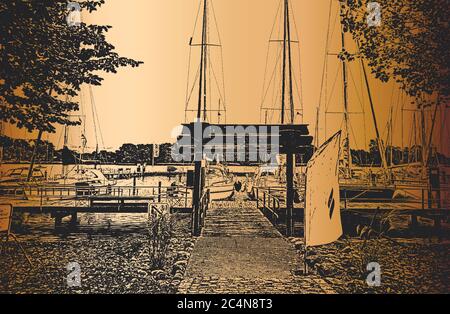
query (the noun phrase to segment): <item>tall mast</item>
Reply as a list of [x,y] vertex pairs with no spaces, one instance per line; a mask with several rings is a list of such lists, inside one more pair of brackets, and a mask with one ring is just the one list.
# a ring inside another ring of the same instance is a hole
[[281,124],[285,123],[286,97],[286,71],[287,63],[289,63],[288,69],[289,81],[290,115],[290,119],[289,123],[292,124],[294,123],[294,105],[293,96],[292,73],[292,66],[291,45],[291,41],[289,4],[289,0],[284,0],[284,16],[283,49],[282,89],[282,93]]
[[[348,99],[348,91],[347,68],[347,62],[345,58],[343,58],[342,61],[343,86],[344,110],[345,135],[345,147],[344,147],[347,160],[347,170],[344,175],[349,178],[351,175],[352,162],[350,145],[349,126],[349,122]],[[341,33],[342,51],[346,51],[346,47],[344,27],[341,22]]]
[[389,143],[390,149],[389,154],[390,152],[389,159],[389,164],[392,168],[393,164],[393,105],[391,104],[390,112],[389,125]]
[[204,90],[203,95],[204,100],[203,107],[203,120],[207,122],[207,81],[208,59],[208,18],[207,14],[208,10],[208,2],[209,1],[205,0],[204,5],[204,36],[204,40],[203,44],[204,48],[203,63],[204,61],[203,71],[204,69],[203,80],[204,78],[203,87]]
[[197,115],[197,119],[200,120],[202,116],[202,97],[203,99],[203,117],[206,121],[206,102],[207,98],[206,91],[206,64],[207,44],[207,40],[206,36],[207,30],[207,0],[204,0],[203,13],[202,34],[201,53],[200,68],[199,89],[198,106]]
[[383,144],[380,134],[377,122],[376,117],[373,101],[370,87],[366,70],[363,59],[360,60],[364,76],[364,78],[368,95],[374,126],[376,133],[377,142],[380,154],[382,165],[382,166],[386,172],[388,168],[386,158],[386,151]]
[[281,124],[284,124],[285,120],[285,100],[286,94],[285,96],[286,82],[286,51],[287,47],[286,43],[287,37],[287,17],[286,19],[287,11],[287,0],[284,0],[284,14],[283,25],[284,29],[283,34],[283,53],[282,74],[282,91],[281,112]]
[[421,156],[422,174],[422,178],[426,177],[426,130],[425,119],[425,111],[424,109],[423,98],[420,107],[420,115],[421,135]]
[[315,134],[315,143],[314,145],[316,150],[319,149],[319,123],[320,113],[320,109],[321,108],[317,107],[316,112],[316,117]]
[[292,66],[291,45],[291,35],[289,7],[289,3],[288,0],[285,0],[286,12],[286,17],[287,33],[288,47],[289,69],[289,89],[290,105],[290,109],[291,113],[290,115],[291,121],[289,123],[294,124],[295,115],[294,114],[294,106],[293,93],[293,89]]

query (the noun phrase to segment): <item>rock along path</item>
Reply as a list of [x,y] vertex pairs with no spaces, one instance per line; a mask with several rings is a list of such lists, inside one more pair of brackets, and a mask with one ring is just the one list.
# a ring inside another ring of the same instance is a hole
[[241,202],[238,206],[235,202],[233,208],[227,208],[226,203],[216,203],[208,212],[202,236],[198,238],[188,265],[185,277],[180,286],[178,292],[183,294],[206,293],[244,293],[248,294],[279,293],[289,294],[308,293],[333,293],[334,291],[318,275],[295,275],[296,271],[302,268],[292,244],[285,239],[277,230],[252,203]]

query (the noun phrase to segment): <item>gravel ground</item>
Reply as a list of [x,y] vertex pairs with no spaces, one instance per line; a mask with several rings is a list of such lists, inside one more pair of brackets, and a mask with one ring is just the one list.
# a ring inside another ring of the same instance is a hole
[[[166,266],[162,269],[150,269],[149,254],[147,243],[146,229],[141,229],[141,233],[132,232],[128,233],[124,232],[113,237],[100,234],[85,236],[73,236],[69,239],[52,237],[44,241],[37,239],[21,242],[34,264],[32,269],[26,259],[14,242],[9,242],[5,247],[0,259],[0,293],[42,293],[46,294],[63,293],[146,293],[156,294],[176,292],[181,281],[195,241],[189,234],[189,228],[190,216],[178,214],[176,218],[176,232],[170,243]],[[81,287],[72,288],[67,285],[67,277],[70,272],[66,268],[71,261],[79,264],[81,269]]]
[[[365,242],[361,240],[349,239],[318,247],[308,248],[307,261],[310,271],[321,276],[327,282],[339,293],[372,293],[411,294],[450,293],[449,273],[450,274],[449,258],[450,242],[431,243],[423,239],[397,239],[396,243],[386,239],[372,239]],[[381,268],[381,285],[377,287],[369,287],[365,280],[371,271],[367,271],[367,264],[375,261]],[[303,258],[304,250],[303,239],[293,238],[291,240],[295,245],[299,255]]]
[[[196,239],[192,238],[189,231],[190,215],[176,214],[177,222],[175,236],[171,241],[166,266],[162,269],[150,269],[145,222],[145,217],[105,217],[97,225],[95,216],[80,217],[81,221],[77,231],[64,234],[54,234],[51,220],[43,224],[42,218],[29,217],[28,222],[28,232],[17,232],[22,244],[33,261],[34,267],[30,268],[25,258],[14,242],[9,242],[0,256],[0,293],[175,293],[183,279]],[[332,244],[308,249],[308,266],[314,276],[322,279],[338,293],[450,293],[449,274],[449,257],[450,243],[446,237],[444,242],[431,241],[425,238],[395,239],[395,242],[385,239],[362,240],[350,238]],[[69,272],[66,268],[69,262],[77,262],[81,268],[82,288],[69,288],[66,280]],[[368,272],[365,267],[371,262],[378,262],[381,267],[381,287],[369,287],[366,282]],[[221,202],[219,207],[254,206],[254,202],[248,202],[238,199],[234,202]],[[303,240],[299,238],[289,238],[297,250],[298,255],[301,260],[304,253]],[[119,223],[113,219],[120,219]]]

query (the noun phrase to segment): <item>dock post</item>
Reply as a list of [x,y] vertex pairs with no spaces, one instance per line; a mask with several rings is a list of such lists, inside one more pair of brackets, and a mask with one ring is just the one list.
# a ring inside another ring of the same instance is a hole
[[422,202],[421,206],[422,204],[422,210],[424,210],[425,206],[425,198],[424,200],[425,196],[425,192],[424,189],[421,189]]
[[255,191],[256,189],[256,194],[255,192],[256,196],[257,207],[259,210],[259,189],[256,188]]
[[413,214],[411,216],[411,228],[414,230],[416,230],[418,226],[418,222],[417,215]]
[[77,223],[77,213],[76,211],[71,214],[71,219],[70,224],[72,225],[76,225]]
[[202,162],[200,161],[195,161],[194,187],[193,194],[193,204],[192,227],[192,231],[194,236],[198,236],[200,232],[199,219],[200,200],[201,190],[201,184]]
[[158,183],[158,203],[161,203],[161,198],[162,188],[162,184],[160,180]]
[[265,211],[266,205],[266,192],[263,192],[263,208]]
[[347,190],[344,190],[344,210],[347,210]]
[[294,154],[288,152],[286,162],[286,178],[287,184],[286,215],[286,236],[291,237],[293,234],[293,217],[294,195],[294,165],[295,161],[294,158]]
[[56,215],[55,220],[55,228],[57,228],[61,226],[62,224],[62,216],[60,215]]

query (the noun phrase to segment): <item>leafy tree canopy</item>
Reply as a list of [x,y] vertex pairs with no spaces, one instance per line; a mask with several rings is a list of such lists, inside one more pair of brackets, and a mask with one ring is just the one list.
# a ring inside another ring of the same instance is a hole
[[[72,125],[77,123],[70,120],[68,115],[70,111],[78,110],[78,104],[70,100],[79,93],[82,84],[100,85],[102,81],[101,72],[115,73],[119,67],[129,66],[137,67],[141,62],[119,56],[115,51],[115,47],[106,41],[106,34],[111,26],[81,24],[77,26],[70,26],[66,19],[69,13],[67,0],[1,0],[0,6],[0,86],[1,120],[31,131],[36,130],[43,132],[55,132],[55,125],[60,124]],[[84,14],[97,10],[106,1],[102,0],[86,0],[78,2]]]
[[450,60],[449,25],[448,21],[450,4],[448,0],[377,0],[381,9],[381,26],[371,26],[366,20],[371,17],[367,5],[374,0],[341,0],[341,16],[345,31],[350,32],[355,40],[359,43],[361,56],[366,59],[374,75],[382,81],[386,82],[390,79],[395,79],[409,95],[418,99],[424,104],[423,99],[431,98],[438,95],[441,101],[448,101],[449,95],[449,64]]

